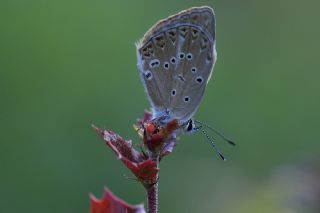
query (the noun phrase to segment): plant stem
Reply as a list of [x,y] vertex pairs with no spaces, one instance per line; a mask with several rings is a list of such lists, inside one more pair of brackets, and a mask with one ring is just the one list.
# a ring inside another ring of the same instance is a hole
[[[156,177],[156,182],[151,184],[146,187],[148,202],[148,213],[158,213],[158,173]],[[152,156],[153,160],[157,163],[157,169],[159,166],[159,156]]]
[[158,182],[154,184],[149,186],[147,189],[148,199],[148,213],[158,213]]

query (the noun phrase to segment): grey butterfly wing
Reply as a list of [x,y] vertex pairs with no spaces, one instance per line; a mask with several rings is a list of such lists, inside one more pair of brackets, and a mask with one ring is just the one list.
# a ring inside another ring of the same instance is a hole
[[180,53],[185,54],[185,58],[181,60],[177,70],[176,71],[176,75],[178,75],[178,80],[174,85],[177,89],[177,95],[173,97],[173,101],[170,106],[170,110],[176,118],[183,122],[189,120],[193,115],[199,105],[204,93],[207,83],[211,76],[213,66],[216,60],[215,42],[214,19],[214,15],[206,9],[192,11],[192,12],[188,15],[192,23],[197,25],[183,26],[179,27],[180,34],[179,39],[181,46],[179,47]]
[[140,76],[146,90],[153,109],[154,113],[158,112],[160,113],[165,111],[168,105],[168,98],[167,89],[171,87],[171,83],[172,75],[171,77],[172,68],[169,63],[165,65],[165,59],[168,57],[166,52],[170,53],[169,48],[167,43],[164,43],[164,35],[163,33],[151,38],[144,43],[138,44],[137,52],[138,58],[138,67],[140,72]]
[[138,55],[138,65],[141,77],[153,108],[156,112],[160,113],[169,110],[171,116],[183,122],[191,118],[198,106],[202,97],[207,83],[210,78],[212,72],[212,68],[216,60],[215,43],[215,24],[214,15],[212,9],[207,7],[200,7],[187,10],[159,22],[147,32],[142,41],[137,45]]

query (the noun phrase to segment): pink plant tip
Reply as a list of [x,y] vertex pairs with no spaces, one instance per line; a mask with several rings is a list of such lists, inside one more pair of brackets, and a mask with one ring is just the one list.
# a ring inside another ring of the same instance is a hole
[[90,194],[90,213],[145,213],[144,205],[143,204],[135,205],[131,205],[122,200],[116,196],[106,187],[104,189],[104,194],[102,198],[101,199],[97,199],[93,194]]

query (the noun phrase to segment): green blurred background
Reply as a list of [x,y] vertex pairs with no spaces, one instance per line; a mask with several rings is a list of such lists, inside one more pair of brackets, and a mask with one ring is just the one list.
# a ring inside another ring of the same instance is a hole
[[[304,191],[309,196],[315,188],[304,176],[320,178],[316,165],[319,161],[320,148],[319,137],[320,116],[319,53],[320,46],[319,1],[278,0],[260,1],[249,0],[183,1],[121,1],[91,1],[1,0],[0,5],[0,129],[1,133],[0,152],[0,212],[28,212],[37,213],[88,212],[90,191],[101,198],[104,185],[108,186],[115,194],[132,204],[145,202],[145,194],[141,185],[122,176],[131,174],[97,136],[90,126],[93,122],[100,127],[106,127],[137,143],[138,139],[131,126],[149,105],[137,72],[135,42],[158,20],[193,6],[208,5],[215,9],[217,21],[217,44],[218,58],[213,77],[207,88],[205,96],[196,115],[197,119],[214,125],[239,144],[233,148],[218,139],[217,144],[229,160],[221,162],[202,134],[182,137],[174,153],[162,161],[160,177],[160,212],[305,212],[320,212],[320,208],[310,201],[304,202]],[[316,202],[320,203],[320,189]]]

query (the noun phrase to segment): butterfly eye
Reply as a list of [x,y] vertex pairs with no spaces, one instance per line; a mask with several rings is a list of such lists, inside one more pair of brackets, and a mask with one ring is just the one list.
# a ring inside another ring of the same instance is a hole
[[188,96],[186,96],[183,98],[184,102],[189,102],[190,101],[190,97]]
[[151,70],[150,72],[149,70],[145,72],[145,77],[147,80],[151,80],[152,79],[152,75]]
[[193,119],[190,119],[187,124],[185,130],[188,132],[190,132],[195,129],[195,126],[192,120]]
[[190,60],[194,57],[193,56],[191,53],[188,53],[186,56],[187,59]]
[[196,67],[192,67],[191,70],[192,73],[196,73],[197,72],[197,68]]

